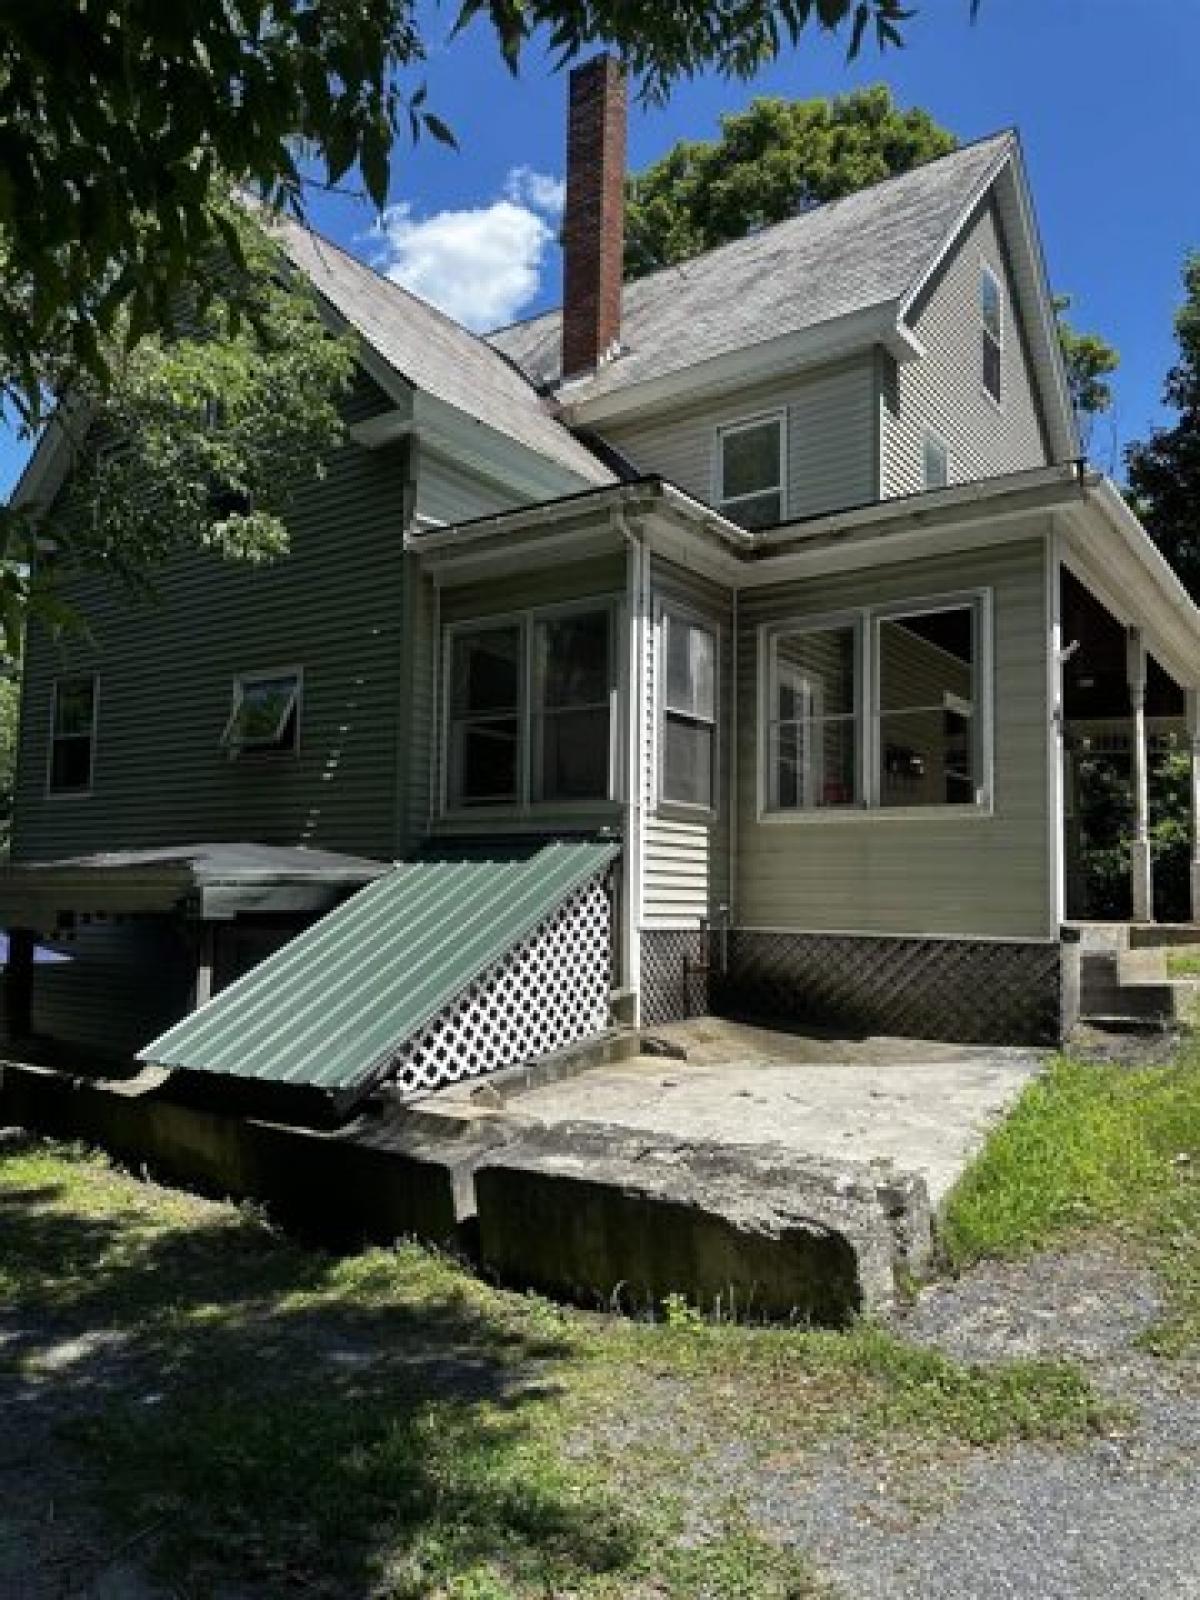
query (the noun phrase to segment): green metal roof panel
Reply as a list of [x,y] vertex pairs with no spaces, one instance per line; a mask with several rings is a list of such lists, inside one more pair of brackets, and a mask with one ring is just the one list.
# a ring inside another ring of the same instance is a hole
[[507,950],[524,938],[572,894],[609,865],[619,851],[616,843],[557,843],[546,846],[528,860],[434,861],[402,864],[357,894],[139,1052],[139,1059],[154,1065],[319,1090],[339,1097],[368,1090],[395,1052]]

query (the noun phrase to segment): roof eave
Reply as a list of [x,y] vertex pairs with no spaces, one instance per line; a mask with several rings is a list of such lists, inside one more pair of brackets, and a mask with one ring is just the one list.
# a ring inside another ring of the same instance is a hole
[[593,396],[585,392],[588,381],[562,386],[556,393],[564,419],[579,428],[600,425],[634,415],[645,415],[738,388],[807,366],[821,365],[883,345],[902,363],[919,359],[924,353],[923,346],[899,315],[899,302],[891,300],[766,340],[667,373]]

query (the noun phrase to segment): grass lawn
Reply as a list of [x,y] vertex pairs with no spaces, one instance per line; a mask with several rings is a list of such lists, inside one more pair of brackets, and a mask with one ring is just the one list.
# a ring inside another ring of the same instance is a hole
[[1200,946],[1185,946],[1167,952],[1166,965],[1168,978],[1200,978]]
[[[657,1325],[576,1312],[489,1287],[455,1264],[408,1245],[339,1258],[304,1249],[271,1229],[258,1214],[146,1184],[81,1151],[30,1143],[0,1148],[0,1334],[0,1394],[48,1414],[47,1448],[78,1458],[119,1549],[128,1543],[178,1595],[208,1595],[230,1581],[242,1592],[441,1597],[445,1600],[691,1600],[698,1596],[800,1600],[825,1593],[801,1554],[765,1543],[731,1502],[722,1465],[729,1451],[790,1463],[833,1433],[859,1449],[905,1451],[911,1459],[1023,1438],[1076,1441],[1113,1420],[1072,1365],[1028,1362],[969,1369],[866,1324],[838,1334],[702,1325],[678,1305]],[[967,1253],[966,1195],[959,1201],[958,1250]]]
[[995,1133],[950,1197],[942,1242],[950,1265],[959,1269],[982,1257],[1020,1255],[1063,1242],[1084,1229],[1104,1229],[1153,1261],[1169,1290],[1170,1306],[1165,1322],[1148,1337],[1152,1347],[1163,1353],[1180,1352],[1200,1342],[1200,1039],[1192,1037],[1171,1064],[1141,1068],[1060,1058],[1045,1077],[1029,1085],[1011,1116]]

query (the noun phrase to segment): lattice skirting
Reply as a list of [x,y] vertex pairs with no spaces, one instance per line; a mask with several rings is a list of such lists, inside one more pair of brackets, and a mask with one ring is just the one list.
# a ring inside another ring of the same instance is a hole
[[401,1090],[416,1094],[535,1059],[603,1029],[608,1022],[611,981],[611,901],[607,879],[597,879],[579,891],[527,938],[489,968],[398,1055],[389,1075]]
[[728,935],[728,965],[724,976],[714,970],[711,995],[714,1012],[769,1017],[857,1032],[883,1033],[963,1042],[1044,1044],[1059,1042],[1069,1022],[1062,947],[1056,942],[895,938],[733,930]]
[[641,934],[641,1016],[644,1024],[659,1025],[705,1014],[712,1010],[706,949],[713,936],[697,930],[647,930]]

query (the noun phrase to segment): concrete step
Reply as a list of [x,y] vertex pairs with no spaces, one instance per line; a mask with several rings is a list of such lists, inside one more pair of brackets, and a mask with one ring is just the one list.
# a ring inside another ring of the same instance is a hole
[[1155,949],[1183,945],[1200,945],[1200,924],[1189,923],[1181,924],[1131,924],[1128,929],[1128,945],[1131,950]]
[[1185,981],[1168,980],[1165,975],[1165,961],[1161,950],[1084,950],[1081,965],[1081,1016],[1085,1021],[1112,1024],[1113,1019],[1125,1019],[1130,1022],[1147,1021],[1171,1025],[1184,1020],[1194,1006],[1195,990],[1193,985]]

